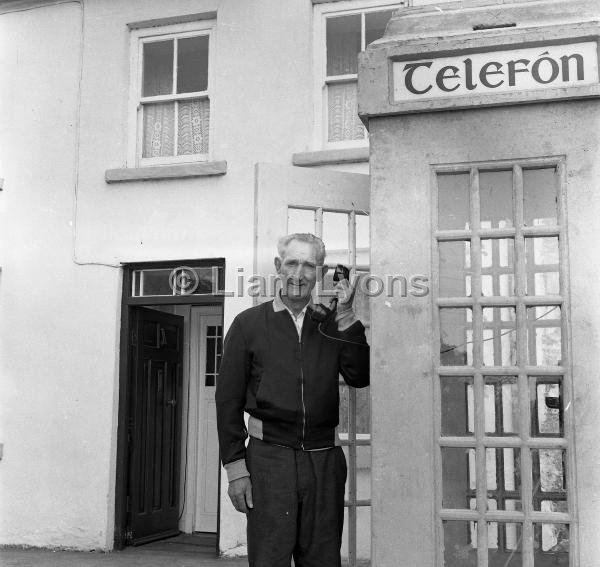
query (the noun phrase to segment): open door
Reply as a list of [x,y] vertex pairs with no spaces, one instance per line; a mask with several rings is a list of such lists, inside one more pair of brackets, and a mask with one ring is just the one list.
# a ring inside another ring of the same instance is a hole
[[326,262],[333,266],[339,262],[359,270],[368,267],[368,248],[369,176],[365,174],[342,172],[324,169],[313,169],[260,163],[256,165],[255,234],[255,257],[254,274],[268,278],[274,273],[273,259],[278,238],[291,232],[311,232],[323,238],[328,251]]
[[[270,282],[274,273],[273,259],[276,253],[276,245],[278,237],[295,232],[310,232],[322,238],[327,250],[326,263],[330,268],[340,263],[350,267],[353,277],[369,273],[369,223],[370,179],[368,175],[323,169],[311,169],[270,164],[257,164],[256,177],[255,274]],[[348,558],[350,567],[354,567],[358,560],[370,559],[370,396],[368,388],[359,390],[347,387],[342,381],[340,385],[340,422],[338,434],[346,454],[348,465],[348,480],[346,488],[346,515],[342,553]],[[355,299],[355,311],[367,329],[368,339],[370,335],[368,296],[359,285]],[[332,287],[332,269],[317,290],[315,300],[326,302],[328,298],[323,297]],[[257,300],[270,300],[269,293]]]
[[219,455],[216,419],[215,388],[222,352],[223,335],[221,306],[194,306],[191,311],[191,342],[193,350],[191,354],[191,367],[197,386],[197,443],[195,476],[196,481],[193,532],[217,533],[218,488],[219,480]]
[[133,357],[131,366],[132,380],[129,432],[130,451],[128,498],[128,520],[127,539],[129,544],[136,545],[178,534],[180,453],[181,437],[181,402],[184,317],[137,306],[134,310]]

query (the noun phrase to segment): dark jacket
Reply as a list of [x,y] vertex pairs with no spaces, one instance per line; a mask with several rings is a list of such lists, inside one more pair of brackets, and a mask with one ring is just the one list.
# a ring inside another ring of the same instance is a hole
[[216,391],[217,421],[221,458],[224,464],[244,458],[246,433],[243,411],[262,421],[262,437],[265,442],[309,450],[333,446],[335,442],[335,428],[338,424],[339,402],[339,373],[350,386],[363,387],[369,385],[369,348],[366,341],[363,323],[357,321],[344,331],[338,331],[336,321],[329,320],[322,324],[322,331],[326,334],[359,344],[350,344],[325,337],[319,332],[317,323],[306,314],[300,341],[293,321],[287,310],[275,312],[271,301],[244,311],[235,318],[226,336]]

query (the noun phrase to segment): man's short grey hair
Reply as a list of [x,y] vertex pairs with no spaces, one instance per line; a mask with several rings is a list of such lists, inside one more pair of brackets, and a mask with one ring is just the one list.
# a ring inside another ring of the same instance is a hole
[[277,247],[279,256],[283,260],[287,248],[290,242],[294,240],[311,244],[314,247],[316,254],[317,265],[323,265],[326,254],[325,246],[322,240],[313,234],[309,233],[293,233],[279,238]]

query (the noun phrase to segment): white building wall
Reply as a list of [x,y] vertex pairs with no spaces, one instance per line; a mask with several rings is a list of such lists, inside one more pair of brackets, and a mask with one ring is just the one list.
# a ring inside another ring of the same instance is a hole
[[111,537],[111,488],[113,481],[114,409],[118,337],[119,270],[99,266],[77,266],[73,261],[73,191],[75,182],[77,89],[81,35],[81,9],[76,2],[1,15],[0,20],[0,121],[1,173],[4,180],[0,201],[2,209],[0,316],[0,397],[1,401],[0,440],[5,449],[0,466],[0,544],[44,545],[89,548],[106,547]]
[[[0,443],[4,443],[4,456],[0,464],[0,544],[111,549],[113,540],[121,270],[119,262],[226,257],[228,289],[234,289],[237,267],[251,275],[253,246],[254,166],[259,161],[290,163],[293,152],[312,149],[312,3],[303,1],[253,0],[180,0],[176,2],[91,0],[53,5],[0,4],[1,172],[5,184],[0,196],[3,218],[0,295],[2,351]],[[126,166],[129,80],[129,31],[126,23],[217,10],[215,83],[210,114],[215,126],[214,157],[229,162],[226,176],[106,185],[104,170]],[[245,518],[232,509],[222,484],[221,549],[241,549],[245,539]],[[225,304],[226,328],[236,313],[251,304],[250,298],[231,298]]]

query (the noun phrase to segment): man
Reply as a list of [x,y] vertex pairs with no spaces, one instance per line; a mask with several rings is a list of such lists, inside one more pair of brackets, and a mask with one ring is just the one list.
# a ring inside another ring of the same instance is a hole
[[[335,445],[339,411],[338,378],[340,372],[349,386],[362,387],[369,385],[369,350],[362,323],[356,319],[352,307],[354,292],[346,279],[336,285],[337,311],[320,324],[310,317],[312,291],[317,280],[324,275],[325,248],[323,242],[312,234],[292,234],[280,239],[275,264],[281,283],[281,289],[274,300],[246,310],[235,318],[227,334],[216,392],[217,420],[221,457],[228,474],[230,498],[236,510],[247,514],[248,555],[250,567],[290,567],[292,555],[297,567],[339,567],[343,524],[346,463],[341,447]],[[246,430],[243,411],[250,415]],[[244,441],[249,433],[250,438],[247,450]]]

